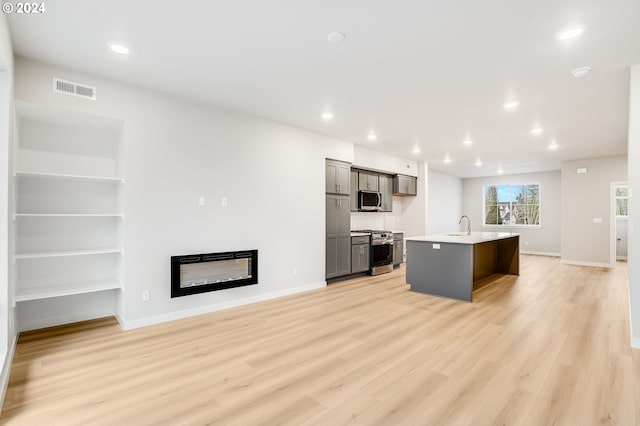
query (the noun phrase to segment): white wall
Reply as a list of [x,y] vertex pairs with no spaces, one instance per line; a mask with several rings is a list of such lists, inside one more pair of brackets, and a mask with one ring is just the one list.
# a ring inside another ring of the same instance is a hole
[[631,67],[629,134],[628,147],[628,184],[631,195],[629,199],[628,244],[628,280],[630,301],[631,343],[633,347],[640,348],[640,226],[636,223],[640,217],[640,166],[640,118],[640,64]]
[[453,232],[459,229],[466,231],[467,227],[466,220],[460,226],[459,221],[462,214],[467,214],[463,210],[462,206],[463,202],[462,179],[434,171],[428,170],[428,188],[427,223],[426,234],[435,234]]
[[[627,156],[601,158],[567,161],[562,164],[562,212],[561,231],[562,261],[566,263],[597,266],[610,266],[612,236],[611,199],[611,182],[627,181]],[[587,174],[577,174],[577,168],[587,168]],[[593,219],[602,219],[602,223],[595,223]]]
[[353,166],[396,174],[402,174],[410,176],[418,176],[418,166],[417,162],[364,148],[358,145],[354,145],[354,159]]
[[10,305],[11,284],[10,273],[9,246],[11,239],[11,234],[9,228],[9,211],[11,207],[10,202],[9,181],[11,150],[10,150],[13,129],[12,122],[13,103],[12,99],[13,91],[13,54],[6,17],[4,13],[0,15],[0,374],[0,404],[2,404],[6,387],[8,381],[11,351],[7,351],[12,347],[15,337],[15,333],[13,325],[13,310]]
[[[97,114],[124,120],[123,146],[125,167],[125,280],[124,307],[127,326],[137,326],[233,305],[237,303],[324,285],[325,267],[325,206],[324,187],[325,157],[353,162],[353,147],[351,143],[206,105],[194,103],[73,71],[18,58],[16,62],[16,99],[29,102]],[[259,285],[245,287],[174,299],[170,298],[170,255],[236,250],[259,249]],[[97,102],[51,93],[52,76],[97,86]],[[151,302],[141,302],[141,291],[149,289]],[[198,207],[198,198],[201,194],[206,197],[206,206]],[[221,197],[228,198],[228,208],[221,207]],[[291,274],[294,267],[299,271],[296,277]]]
[[405,237],[421,236],[426,234],[428,191],[428,162],[421,162],[417,164],[418,173],[417,180],[417,195],[405,197],[402,202],[403,211],[402,216],[402,227],[405,232]]
[[[560,255],[560,230],[561,214],[560,210],[561,198],[561,177],[559,171],[546,172],[495,176],[491,177],[463,179],[463,212],[471,218],[473,231],[491,231],[516,232],[520,234],[520,252],[553,255]],[[540,215],[541,225],[540,229],[532,229],[513,227],[497,227],[483,228],[483,186],[487,185],[508,184],[527,184],[530,183],[540,183]]]

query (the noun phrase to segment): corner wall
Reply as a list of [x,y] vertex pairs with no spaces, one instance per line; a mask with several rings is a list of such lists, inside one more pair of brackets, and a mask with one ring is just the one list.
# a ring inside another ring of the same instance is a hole
[[13,129],[13,53],[6,16],[3,12],[0,16],[0,409],[8,382],[13,351],[16,335],[13,318],[13,309],[11,305],[11,296],[12,292],[10,268],[10,246],[12,238],[10,227],[9,214],[12,207],[10,203],[11,198],[9,185],[10,181],[10,164]]
[[[611,213],[611,182],[622,181],[627,181],[627,156],[622,156],[569,161],[562,164],[562,186],[561,257],[562,263],[604,267],[610,266],[612,232]],[[587,174],[577,174],[577,168],[587,168]],[[601,218],[601,223],[594,223]]]
[[628,245],[628,281],[630,305],[631,339],[631,345],[636,348],[640,348],[640,216],[640,96],[640,64],[631,67],[629,132],[628,149],[628,183],[631,193],[629,198]]
[[[353,144],[348,142],[208,105],[189,101],[67,69],[17,57],[16,62],[16,100],[110,117],[125,121],[123,134],[125,242],[124,324],[129,328],[183,317],[296,292],[325,285],[325,157],[353,162]],[[172,299],[170,295],[170,257],[176,254],[259,249],[259,285],[238,288]],[[51,80],[53,76],[97,86],[97,100],[93,101],[52,93]],[[142,302],[141,293],[147,289],[150,293],[150,302]],[[197,203],[200,196],[205,196],[206,205],[201,207]]]
[[466,223],[462,223],[462,229],[459,221],[462,214],[466,214],[463,210],[463,202],[462,179],[460,178],[429,170],[428,173],[428,193],[426,235],[453,232],[459,229],[466,230]]

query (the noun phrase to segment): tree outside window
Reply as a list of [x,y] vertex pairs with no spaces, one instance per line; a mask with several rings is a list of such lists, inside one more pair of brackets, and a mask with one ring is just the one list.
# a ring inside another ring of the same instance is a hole
[[520,185],[489,185],[484,187],[484,225],[511,226],[540,226],[540,188],[539,184],[522,184]]

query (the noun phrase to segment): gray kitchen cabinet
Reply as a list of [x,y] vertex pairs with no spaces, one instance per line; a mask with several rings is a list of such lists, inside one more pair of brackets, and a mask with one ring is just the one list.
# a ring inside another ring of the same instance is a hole
[[351,270],[351,247],[350,224],[350,205],[349,196],[326,194],[326,277],[327,279],[349,274]]
[[359,173],[358,180],[358,189],[365,191],[379,191],[379,185],[378,178],[379,174],[376,172],[363,170],[359,170],[358,175]]
[[403,239],[404,233],[394,233],[394,237],[393,260],[393,265],[395,266],[400,265],[403,261],[404,243]]
[[351,254],[351,273],[365,272],[369,270],[370,264],[370,252],[369,237],[367,236],[365,237],[352,237]]
[[325,178],[326,186],[326,193],[349,195],[350,193],[351,164],[339,161],[327,159],[326,164]]
[[350,207],[351,211],[358,211],[358,174],[357,170],[351,170],[350,190],[351,188],[350,195]]
[[393,196],[392,198],[393,190],[393,176],[384,174],[379,174],[379,190],[382,195],[382,205],[381,212],[392,212],[393,202]]
[[417,179],[416,177],[401,175],[396,175],[394,179],[393,191],[393,195],[417,195]]

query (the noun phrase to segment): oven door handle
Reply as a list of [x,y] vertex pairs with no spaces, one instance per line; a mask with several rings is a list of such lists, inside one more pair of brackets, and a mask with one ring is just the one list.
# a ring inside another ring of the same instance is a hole
[[378,200],[378,204],[377,206],[378,208],[382,208],[382,195],[381,193],[377,193]]

